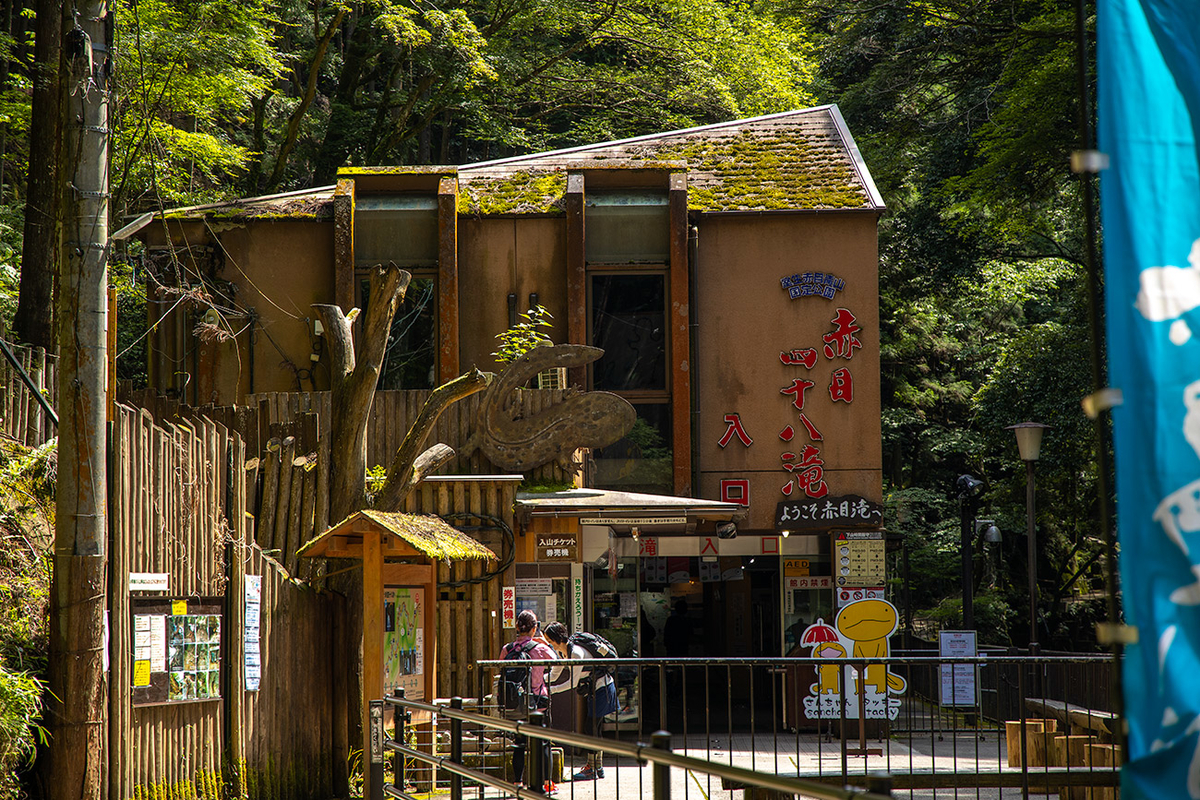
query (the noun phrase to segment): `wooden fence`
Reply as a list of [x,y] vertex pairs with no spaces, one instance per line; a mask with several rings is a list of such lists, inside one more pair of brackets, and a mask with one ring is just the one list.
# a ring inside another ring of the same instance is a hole
[[[304,798],[330,795],[345,784],[350,747],[346,737],[349,702],[341,658],[357,649],[343,640],[347,600],[324,590],[324,561],[296,559],[297,548],[328,525],[328,394],[295,394],[258,396],[250,407],[193,409],[174,401],[144,393],[131,398],[146,409],[121,408],[114,438],[113,497],[139,498],[114,524],[114,573],[170,571],[174,594],[176,574],[188,574],[185,593],[226,597],[229,619],[226,664],[242,664],[239,638],[243,573],[262,575],[262,684],[257,692],[244,692],[231,685],[224,718],[242,721],[236,731],[206,704],[128,709],[127,691],[114,701],[114,719],[125,708],[134,740],[113,752],[138,753],[129,763],[114,761],[112,797],[131,797],[121,787],[201,789],[198,776],[235,776],[252,798]],[[495,657],[502,642],[501,584],[513,582],[512,568],[495,575],[496,564],[460,563],[438,566],[438,694],[473,696],[478,689],[475,661]],[[406,499],[405,511],[437,514],[466,530],[503,557],[513,554],[513,509],[519,477],[499,478],[480,453],[461,455],[446,468],[468,469],[475,474],[433,476]],[[369,449],[378,464],[402,439],[429,392],[382,392],[368,433]],[[459,445],[471,434],[472,407],[445,414],[431,439]],[[113,614],[125,621],[114,635],[114,653],[132,647],[129,609]],[[203,453],[202,466],[163,461],[167,453]],[[128,563],[115,561],[119,537],[131,559]],[[542,480],[564,477],[557,467],[547,467]],[[553,399],[538,391],[527,402],[540,405]],[[114,603],[129,593],[114,579]],[[182,509],[201,518],[181,526]],[[114,686],[128,686],[129,664]]]
[[[111,650],[108,797],[165,800],[217,797],[227,790],[235,796],[280,800],[334,796],[334,780],[345,778],[345,748],[334,747],[334,708],[346,701],[336,696],[333,676],[346,667],[336,662],[347,650],[333,646],[341,605],[336,597],[296,582],[252,542],[243,477],[244,446],[239,436],[202,415],[173,423],[157,421],[147,411],[118,404],[114,420],[110,473],[110,568],[109,595]],[[166,646],[144,638],[135,642],[137,602],[164,599],[221,604],[219,699],[134,701],[135,685],[144,685],[148,674],[136,674],[135,645]],[[261,682],[256,691],[247,690],[246,636],[246,575],[261,575],[259,638]],[[165,573],[169,588],[163,593],[131,589],[131,575]]]
[[[248,396],[248,406],[194,408],[148,391],[123,394],[127,401],[151,410],[156,418],[170,421],[200,416],[215,420],[238,433],[247,444],[247,507],[256,520],[255,541],[296,576],[309,577],[311,568],[296,561],[296,550],[337,521],[328,519],[330,393],[274,393]],[[431,392],[427,390],[377,391],[368,427],[368,466],[387,466]],[[426,445],[442,442],[454,448],[457,455],[438,470],[438,476],[495,475],[504,471],[491,464],[479,450],[467,454],[464,447],[473,432],[483,394],[478,394],[454,404],[442,414]],[[521,413],[531,415],[563,398],[564,390],[533,390],[520,393]],[[564,484],[574,477],[555,463],[531,471],[526,477],[536,482]],[[413,495],[406,504],[405,511],[428,510]],[[463,513],[480,509],[460,505],[451,510]]]
[[[7,359],[0,356],[0,433],[28,447],[39,447],[58,435],[54,425],[18,372]],[[44,349],[9,343],[6,338],[8,345],[25,371],[33,381],[38,391],[54,405],[57,382],[57,357],[47,353]]]

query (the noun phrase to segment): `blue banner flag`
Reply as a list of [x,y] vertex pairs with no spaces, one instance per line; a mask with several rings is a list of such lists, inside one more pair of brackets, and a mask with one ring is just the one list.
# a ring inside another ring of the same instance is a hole
[[1122,592],[1127,623],[1137,628],[1139,641],[1127,649],[1123,673],[1129,741],[1122,781],[1124,798],[1200,798],[1200,179],[1197,151],[1200,117],[1200,4],[1195,0],[1097,0],[1099,148],[1110,156],[1110,168],[1101,175],[1110,384],[1123,392],[1124,404],[1113,410]]

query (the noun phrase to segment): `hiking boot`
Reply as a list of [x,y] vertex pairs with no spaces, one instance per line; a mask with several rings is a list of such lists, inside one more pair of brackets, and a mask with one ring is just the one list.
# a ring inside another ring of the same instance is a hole
[[582,781],[600,779],[604,778],[604,771],[602,767],[596,768],[589,764],[585,766],[571,777],[573,781]]

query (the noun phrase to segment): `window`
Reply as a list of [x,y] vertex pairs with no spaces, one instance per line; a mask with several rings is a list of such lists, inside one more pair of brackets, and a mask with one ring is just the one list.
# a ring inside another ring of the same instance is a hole
[[372,266],[391,262],[412,272],[413,278],[393,320],[377,389],[426,389],[435,387],[437,379],[437,285],[435,273],[439,258],[438,213],[437,197],[425,194],[365,195],[358,196],[355,202],[354,240],[358,285],[358,305],[365,309],[369,299],[367,271]]
[[439,250],[437,197],[427,195],[411,195],[360,195],[355,202],[354,235],[354,254],[356,266],[364,267],[391,261],[404,268],[435,266],[438,262]]
[[665,274],[593,274],[591,278],[592,344],[603,349],[606,354],[593,366],[593,385],[595,389],[621,392],[654,390],[663,391],[667,390],[666,333],[666,299]]
[[669,209],[667,193],[646,191],[610,191],[598,190],[587,194],[585,213],[586,225],[585,258],[588,263],[601,264],[666,263],[669,259]]
[[592,367],[592,384],[594,389],[614,392],[631,401],[638,415],[634,428],[618,442],[593,452],[596,470],[595,486],[616,490],[670,494],[673,487],[672,423],[667,373],[666,288],[665,274],[593,273],[591,277],[592,343],[606,352]]
[[[392,323],[377,388],[381,390],[396,389],[433,389],[437,379],[437,354],[436,281],[434,277],[414,275],[404,298],[399,305]],[[360,306],[364,308],[369,301],[369,281],[364,277],[359,280]]]

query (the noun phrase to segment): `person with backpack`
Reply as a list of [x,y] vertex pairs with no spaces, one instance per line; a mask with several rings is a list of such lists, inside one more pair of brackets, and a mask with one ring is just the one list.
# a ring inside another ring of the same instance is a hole
[[[552,691],[557,692],[572,689],[586,698],[588,729],[591,736],[599,737],[602,719],[617,710],[617,695],[613,668],[605,666],[572,667],[562,666],[552,670],[550,680]],[[544,631],[545,637],[563,659],[580,659],[617,658],[616,648],[602,636],[582,631],[569,636],[566,626],[557,621],[548,625]],[[589,756],[584,767],[572,776],[573,781],[602,779],[604,775],[602,752],[598,751]]]
[[[546,680],[548,667],[532,667],[522,662],[557,658],[557,653],[538,632],[539,622],[535,613],[525,609],[518,616],[516,622],[517,638],[501,649],[500,658],[513,665],[501,668],[499,687],[500,702],[506,717],[512,719],[526,719],[534,711],[544,711],[548,716],[550,695]],[[514,739],[514,748],[512,761],[514,781],[520,785],[523,781],[528,737],[518,734]],[[549,741],[542,740],[538,748],[545,765],[549,766]]]

